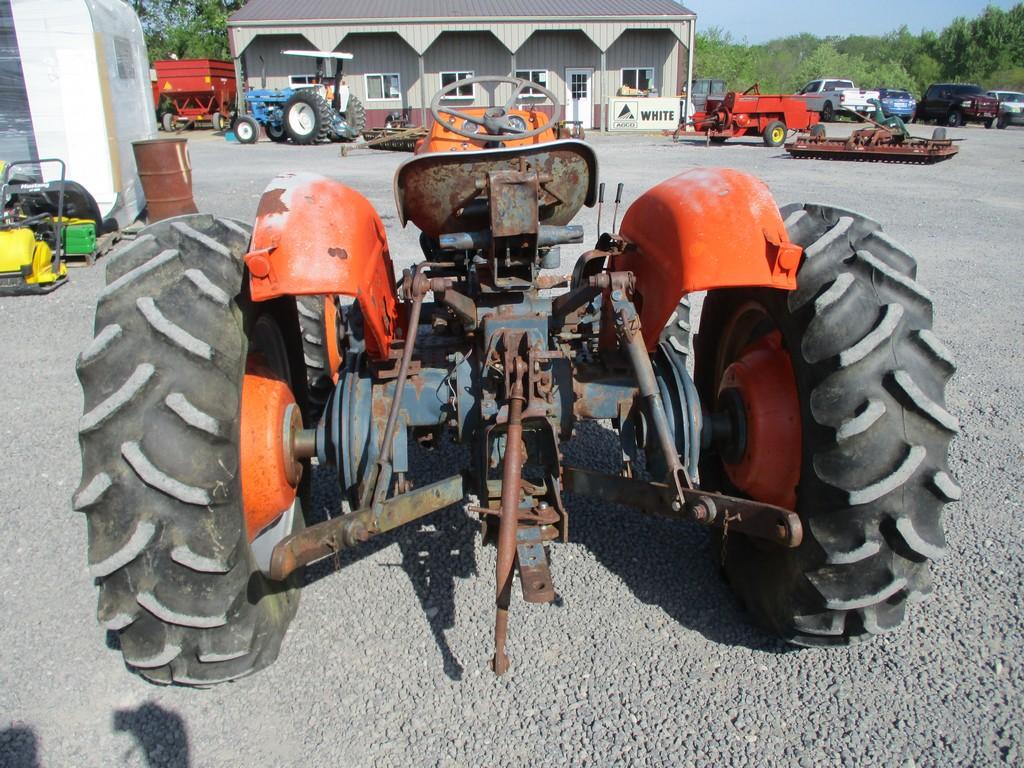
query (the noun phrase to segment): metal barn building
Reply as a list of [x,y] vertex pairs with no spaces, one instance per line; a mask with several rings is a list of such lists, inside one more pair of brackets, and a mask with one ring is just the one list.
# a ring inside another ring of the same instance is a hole
[[[565,118],[581,120],[585,128],[608,128],[610,99],[623,92],[678,99],[692,78],[695,14],[673,0],[251,0],[228,20],[229,38],[242,87],[284,87],[302,83],[311,72],[309,58],[282,55],[283,50],[298,49],[352,52],[354,59],[345,63],[346,83],[367,109],[367,126],[380,127],[391,113],[405,112],[414,123],[428,124],[430,99],[442,86],[472,75],[519,76],[543,84],[565,104]],[[481,88],[452,98],[453,105],[483,104],[488,95]]]

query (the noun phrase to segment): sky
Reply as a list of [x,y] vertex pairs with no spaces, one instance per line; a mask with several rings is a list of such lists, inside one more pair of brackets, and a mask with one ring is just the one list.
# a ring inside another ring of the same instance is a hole
[[906,25],[913,34],[926,30],[939,31],[958,16],[975,17],[990,3],[1008,10],[1021,0],[803,0],[799,2],[752,2],[748,0],[682,0],[682,4],[697,13],[697,31],[716,26],[730,33],[734,40],[759,43],[776,38],[807,32],[820,36],[859,34],[882,34]]

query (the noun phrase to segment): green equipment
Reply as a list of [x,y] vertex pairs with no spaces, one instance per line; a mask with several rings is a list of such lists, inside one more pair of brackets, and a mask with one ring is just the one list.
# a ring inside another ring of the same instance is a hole
[[868,99],[868,104],[873,107],[873,113],[869,116],[876,124],[888,128],[897,133],[905,139],[912,138],[902,119],[897,114],[886,118],[882,106],[881,101],[877,99]]

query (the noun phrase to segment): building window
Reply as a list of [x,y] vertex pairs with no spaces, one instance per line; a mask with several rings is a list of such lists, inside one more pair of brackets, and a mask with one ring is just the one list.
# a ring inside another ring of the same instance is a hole
[[626,87],[638,90],[644,92],[650,91],[653,87],[654,68],[624,68],[622,71],[622,85]]
[[[451,71],[440,73],[441,87],[444,88],[458,81],[470,78],[474,76],[473,71]],[[444,98],[451,98],[470,99],[474,98],[474,88],[472,84],[467,86],[461,86]]]
[[400,76],[396,73],[391,73],[387,74],[365,74],[366,95],[368,100],[392,100],[401,98]]
[[[547,70],[515,70],[514,77],[523,79],[547,88]],[[543,94],[535,88],[524,88],[521,94],[522,97],[533,98],[543,98]]]

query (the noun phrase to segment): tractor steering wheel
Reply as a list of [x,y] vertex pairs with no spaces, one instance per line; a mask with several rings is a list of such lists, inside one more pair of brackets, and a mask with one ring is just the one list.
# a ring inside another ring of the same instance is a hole
[[[500,76],[480,76],[469,78],[449,84],[436,93],[430,104],[431,116],[450,131],[464,138],[497,142],[530,138],[539,135],[550,128],[560,118],[561,106],[556,96],[549,90],[537,84],[523,79]],[[442,105],[441,101],[461,88],[479,83],[510,83],[514,89],[510,98],[501,106],[493,104],[487,108],[482,116],[477,116]],[[542,95],[553,106],[553,115],[549,121],[533,129],[528,129],[520,116],[510,114],[514,108],[518,97],[528,87]],[[484,129],[487,133],[480,133],[466,127],[466,123]],[[444,114],[454,118],[458,123],[444,117]]]

